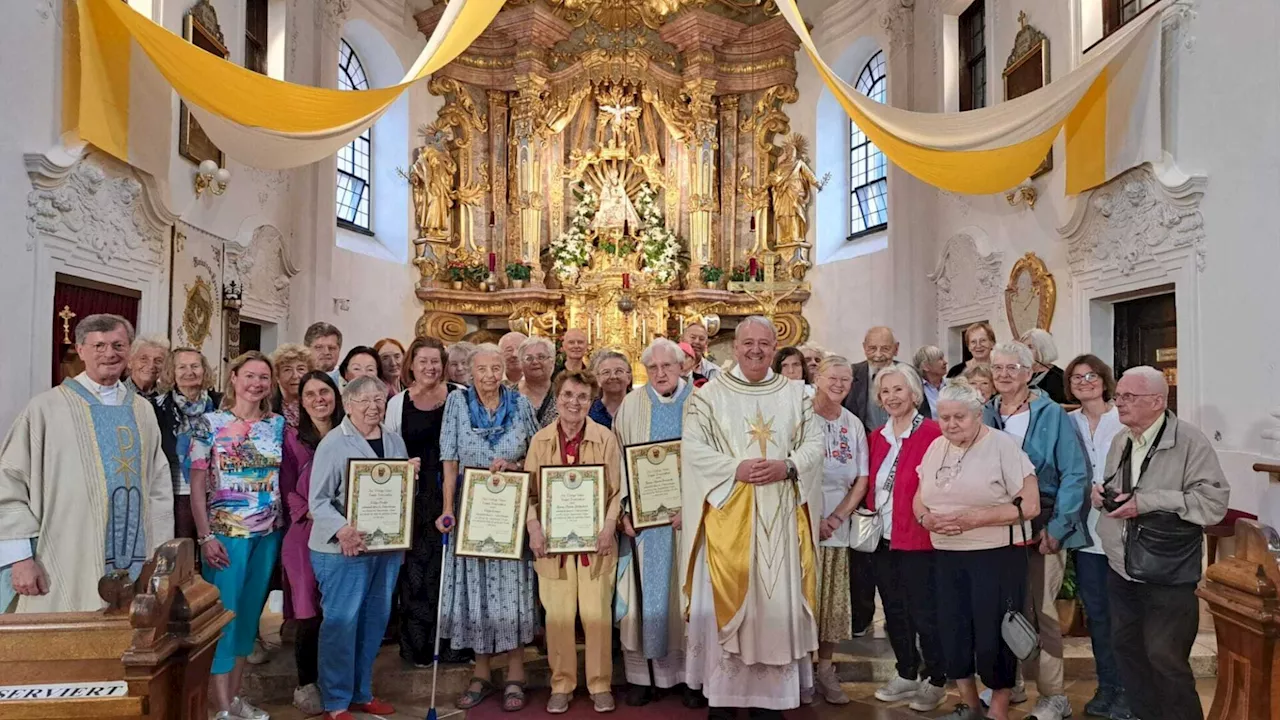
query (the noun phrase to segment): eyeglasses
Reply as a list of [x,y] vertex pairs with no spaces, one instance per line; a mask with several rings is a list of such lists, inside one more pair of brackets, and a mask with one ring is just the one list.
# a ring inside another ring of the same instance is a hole
[[993,374],[1016,374],[1023,370],[1029,370],[1030,366],[1018,364],[1003,365],[997,364],[990,365]]
[[118,353],[123,353],[128,349],[128,345],[124,343],[115,343],[97,342],[88,346],[94,354],[105,354],[109,348]]
[[591,398],[589,395],[561,394],[560,401],[569,404],[575,404],[579,405],[586,404],[591,402]]
[[524,359],[529,362],[544,363],[550,360],[552,358],[548,355],[542,354],[536,355],[527,355]]
[[660,371],[673,372],[679,369],[681,365],[674,363],[667,362],[665,363],[654,363],[645,366],[647,371],[652,374],[655,374]]
[[600,370],[595,374],[600,378],[605,378],[624,377],[630,372],[626,369],[616,369],[612,370]]
[[1137,399],[1147,397],[1157,397],[1161,396],[1161,393],[1150,393],[1142,394],[1125,393],[1121,394],[1117,394],[1114,399],[1117,405],[1126,404],[1130,404],[1136,401]]
[[1095,382],[1100,378],[1099,374],[1094,372],[1091,372],[1083,374],[1074,374],[1069,377],[1072,384],[1086,384]]
[[367,397],[365,398],[358,398],[349,401],[351,405],[358,407],[365,407],[371,404],[380,407],[385,407],[387,400],[381,397]]

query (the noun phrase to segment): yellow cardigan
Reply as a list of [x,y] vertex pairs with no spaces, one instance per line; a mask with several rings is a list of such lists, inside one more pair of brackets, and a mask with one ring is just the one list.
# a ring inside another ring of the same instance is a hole
[[[598,423],[587,418],[577,463],[584,465],[603,465],[605,469],[606,497],[606,524],[610,522],[616,523],[619,516],[622,497],[621,468],[621,452],[616,436]],[[559,421],[555,420],[532,437],[523,468],[532,474],[529,505],[529,518],[540,518],[540,469],[545,466],[566,465],[561,449],[559,438]],[[535,569],[539,575],[553,578],[559,576],[561,568],[560,558],[552,556],[535,561]],[[591,562],[591,576],[595,578],[604,566],[614,567],[612,563]],[[616,562],[616,549],[613,556]]]

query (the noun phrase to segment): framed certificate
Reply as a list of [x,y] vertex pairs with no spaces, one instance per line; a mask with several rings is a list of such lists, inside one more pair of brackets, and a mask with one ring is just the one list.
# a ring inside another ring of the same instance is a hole
[[411,547],[413,500],[415,493],[415,470],[407,459],[376,459],[356,458],[348,461],[347,521],[363,534],[369,552],[405,550]]
[[624,448],[624,466],[626,470],[633,526],[640,529],[670,524],[674,515],[680,511],[682,503],[681,490],[681,440],[671,440],[628,446]]
[[526,472],[512,472],[492,473],[482,468],[464,468],[461,490],[461,503],[454,534],[456,555],[508,560],[521,560],[523,553],[531,474]]
[[605,469],[603,465],[582,465],[578,466],[547,466],[540,469],[540,520],[546,540],[548,554],[594,552],[597,538],[603,526],[605,514]]

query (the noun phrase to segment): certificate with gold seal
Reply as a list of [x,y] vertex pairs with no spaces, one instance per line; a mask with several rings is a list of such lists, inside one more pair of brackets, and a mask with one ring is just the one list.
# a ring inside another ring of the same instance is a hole
[[454,531],[455,553],[459,555],[491,559],[522,560],[525,538],[525,527],[531,479],[531,474],[526,472],[507,472],[493,473],[481,468],[465,468],[463,474],[460,509]]
[[605,515],[605,469],[603,465],[581,465],[577,466],[545,466],[540,469],[540,520],[546,540],[547,552],[552,554],[594,552],[597,538],[603,527]]
[[347,521],[364,535],[366,545],[369,551],[384,551],[407,550],[411,547],[413,502],[416,478],[414,468],[407,459],[375,459],[358,458],[347,461]]
[[640,529],[670,524],[674,515],[681,510],[681,440],[672,440],[626,446],[623,451],[633,526]]

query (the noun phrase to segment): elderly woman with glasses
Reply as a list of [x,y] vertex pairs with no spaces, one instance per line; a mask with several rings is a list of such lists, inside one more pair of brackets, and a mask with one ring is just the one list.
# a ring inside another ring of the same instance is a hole
[[[1112,641],[1108,581],[1109,569],[1108,560],[1097,532],[1100,510],[1090,507],[1087,522],[1091,543],[1072,552],[1080,598],[1085,606],[1098,680],[1097,691],[1085,707],[1085,714],[1098,717],[1131,718],[1130,707],[1123,687]],[[1092,484],[1099,487],[1105,483],[1107,456],[1113,441],[1124,429],[1114,402],[1116,381],[1110,367],[1095,355],[1085,354],[1073,359],[1066,367],[1066,399],[1081,406],[1070,413],[1090,460]]]
[[966,369],[976,366],[989,364],[991,360],[991,352],[996,342],[996,335],[991,325],[985,321],[980,321],[966,327],[963,334],[965,345],[971,356],[969,360],[961,362],[951,367],[947,374],[947,378],[959,377]]
[[[919,464],[919,486],[912,507],[915,520],[929,531],[934,556],[937,597],[947,599],[938,604],[938,621],[947,676],[956,682],[961,701],[944,720],[1008,720],[1011,689],[1016,681],[1017,658],[1002,639],[1001,623],[1008,608],[1022,609],[1026,600],[1028,547],[1022,546],[1031,531],[1025,521],[1039,515],[1039,493],[1033,466],[1015,438],[982,425],[983,399],[965,380],[959,378],[940,391],[938,423],[943,435],[932,442]],[[992,692],[989,715],[983,713],[974,677],[975,673]]]
[[[399,435],[384,428],[387,388],[377,377],[363,376],[352,379],[341,391],[345,417],[339,426],[318,443],[313,460],[310,480],[309,507],[313,523],[309,543],[312,565],[321,593],[321,622],[319,638],[319,684],[326,720],[354,720],[351,711],[387,716],[395,712],[390,704],[372,695],[372,668],[388,623],[399,569],[403,560],[403,552],[369,553],[365,536],[347,521],[348,464],[351,459],[407,458],[405,443]],[[416,458],[409,463],[419,466]]]
[[616,706],[611,692],[613,601],[617,557],[616,533],[621,501],[621,451],[615,434],[586,417],[596,390],[594,378],[589,373],[567,370],[558,375],[554,392],[558,412],[556,421],[536,434],[531,441],[525,469],[536,479],[543,466],[596,465],[604,466],[604,524],[594,543],[594,552],[550,557],[539,517],[540,501],[536,480],[531,489],[527,524],[530,547],[535,554],[540,598],[546,612],[548,661],[551,668],[551,696],[545,709],[552,714],[566,713],[577,682],[577,648],[574,623],[579,617],[585,633],[585,665],[587,685],[596,712],[612,712]]
[[[876,691],[875,698],[885,702],[909,700],[912,711],[931,712],[945,701],[946,672],[937,618],[937,593],[934,552],[929,536],[911,508],[921,481],[919,471],[920,461],[941,432],[937,424],[917,411],[923,396],[922,383],[912,367],[895,362],[877,373],[872,384],[873,399],[889,414],[885,425],[870,436],[870,476],[873,485],[867,496],[867,508],[878,512],[883,522],[883,535],[871,558],[873,575],[883,603],[886,630],[897,661],[897,676]],[[923,662],[923,679],[916,679]]]
[[284,416],[288,427],[297,428],[301,419],[300,392],[299,388],[301,380],[306,374],[315,369],[310,349],[300,344],[284,344],[275,349],[270,356],[276,372],[276,386],[272,401],[273,411]]
[[[532,563],[527,560],[500,560],[451,555],[445,562],[442,584],[445,589],[440,630],[455,650],[471,649],[476,653],[472,682],[455,703],[458,709],[472,709],[496,691],[492,681],[491,655],[507,654],[502,709],[512,712],[525,707],[524,647],[532,642],[537,622]],[[488,468],[493,472],[521,469],[532,436],[539,428],[527,398],[504,383],[505,367],[503,352],[496,344],[481,344],[471,357],[472,386],[451,392],[446,402],[440,442],[440,457],[443,468],[443,511],[436,525],[442,534],[452,531],[460,468]],[[450,542],[451,554],[457,546]]]
[[632,385],[633,378],[630,363],[622,353],[610,350],[603,350],[592,358],[590,371],[599,384],[600,396],[592,403],[589,413],[590,419],[608,429],[613,428],[613,420]]
[[1091,475],[1083,444],[1066,412],[1044,393],[1029,386],[1034,372],[1033,351],[1019,343],[1002,343],[993,348],[991,367],[997,392],[984,409],[984,423],[1014,437],[1032,462],[1038,482],[1041,513],[1033,528],[1039,552],[1033,553],[1029,566],[1032,607],[1037,611],[1041,646],[1035,675],[1040,698],[1030,716],[1042,720],[1059,720],[1072,714],[1064,689],[1063,647],[1060,622],[1055,603],[1065,575],[1065,551],[1085,547],[1092,542],[1085,521]]
[[517,352],[520,364],[521,377],[517,385],[519,391],[529,402],[534,409],[539,428],[543,428],[549,425],[555,417],[557,407],[551,387],[555,361],[555,345],[545,337],[535,336],[525,339],[519,346]]

